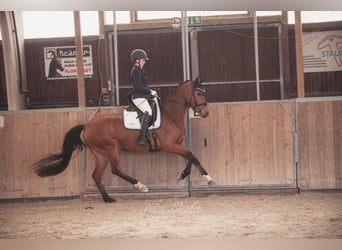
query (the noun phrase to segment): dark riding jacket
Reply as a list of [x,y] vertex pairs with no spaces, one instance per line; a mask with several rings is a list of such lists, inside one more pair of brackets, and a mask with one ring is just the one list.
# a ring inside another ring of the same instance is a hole
[[149,99],[150,97],[150,92],[151,90],[149,86],[148,85],[148,78],[146,72],[138,66],[134,65],[131,70],[130,75],[132,81],[133,87],[133,98],[142,98]]

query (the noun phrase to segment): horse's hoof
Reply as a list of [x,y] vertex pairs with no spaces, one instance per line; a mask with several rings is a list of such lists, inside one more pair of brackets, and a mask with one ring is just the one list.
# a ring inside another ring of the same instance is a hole
[[135,189],[141,192],[147,192],[149,191],[147,187],[143,184],[139,182],[133,185]]
[[203,175],[203,176],[207,181],[208,185],[210,185],[211,186],[217,184],[215,182],[211,176],[207,174],[208,175]]
[[112,203],[116,201],[116,200],[110,197],[107,198],[103,200],[107,203]]
[[182,179],[182,174],[179,174],[177,177],[177,181],[181,181]]
[[211,181],[208,181],[208,185],[211,186],[217,185],[215,184],[217,183],[213,180],[209,180]]

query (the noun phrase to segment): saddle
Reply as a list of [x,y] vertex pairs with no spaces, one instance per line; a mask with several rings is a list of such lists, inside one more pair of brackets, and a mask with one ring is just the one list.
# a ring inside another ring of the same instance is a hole
[[[128,129],[139,130],[141,129],[141,119],[143,114],[141,110],[135,106],[135,105],[132,100],[132,94],[131,92],[126,95],[126,96],[128,104],[128,107],[124,109],[123,113],[123,117],[124,127]],[[156,96],[150,100],[149,101],[152,111],[152,118],[148,129],[151,130],[157,129],[161,126],[161,122],[160,97]]]

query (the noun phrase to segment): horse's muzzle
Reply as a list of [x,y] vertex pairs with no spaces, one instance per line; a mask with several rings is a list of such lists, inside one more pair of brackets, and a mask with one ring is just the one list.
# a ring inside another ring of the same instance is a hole
[[200,115],[202,118],[206,118],[209,114],[209,110],[206,108],[202,110],[201,109]]

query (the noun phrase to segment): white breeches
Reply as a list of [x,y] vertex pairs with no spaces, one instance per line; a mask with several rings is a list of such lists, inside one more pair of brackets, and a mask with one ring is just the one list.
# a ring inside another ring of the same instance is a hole
[[148,102],[145,98],[136,98],[131,100],[133,101],[133,102],[143,113],[148,112],[148,115],[151,116],[152,116],[152,110]]

